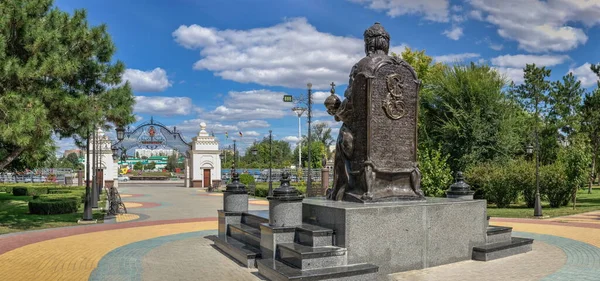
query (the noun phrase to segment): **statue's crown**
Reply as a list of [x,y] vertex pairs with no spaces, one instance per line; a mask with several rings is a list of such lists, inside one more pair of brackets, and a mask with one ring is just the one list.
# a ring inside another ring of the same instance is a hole
[[388,40],[390,39],[390,35],[389,34],[379,22],[376,22],[364,32],[364,38],[371,38],[381,36]]

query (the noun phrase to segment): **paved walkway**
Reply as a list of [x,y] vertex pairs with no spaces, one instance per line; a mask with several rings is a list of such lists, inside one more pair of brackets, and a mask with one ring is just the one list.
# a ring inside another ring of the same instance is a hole
[[[222,208],[222,194],[164,184],[129,184],[120,186],[119,190],[127,206],[129,213],[101,224],[14,233],[0,236],[0,280],[99,280],[262,280],[255,270],[246,269],[214,248],[211,241],[205,238],[216,233],[217,223],[216,210]],[[522,219],[492,219],[491,224],[513,227],[515,236],[535,238],[534,250],[528,253],[488,262],[468,261],[421,270],[398,273],[391,276],[395,280],[600,280],[600,211],[572,216],[544,220]],[[251,200],[249,206],[251,210],[268,210],[268,203],[263,200]]]

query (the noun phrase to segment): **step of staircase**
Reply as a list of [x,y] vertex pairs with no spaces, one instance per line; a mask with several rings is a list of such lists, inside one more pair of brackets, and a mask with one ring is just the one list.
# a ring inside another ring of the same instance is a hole
[[248,211],[250,212],[246,212],[242,213],[241,222],[242,223],[257,229],[260,229],[260,224],[263,223],[269,223],[268,214],[268,210],[266,214],[265,211]]
[[333,246],[333,230],[314,225],[308,224],[304,224],[296,227],[296,231],[295,242],[299,244],[314,247],[329,246]]
[[472,257],[473,260],[484,261],[488,261],[506,257],[527,252],[531,251],[532,247],[533,239],[513,237],[512,236],[511,241],[505,242],[496,243],[478,247],[474,247]]
[[215,236],[216,237],[212,237],[216,247],[218,248],[234,259],[245,265],[246,267],[251,268],[256,268],[256,260],[261,258],[261,253],[260,249],[249,245],[239,241],[231,237],[220,238]]
[[276,256],[278,260],[284,263],[303,270],[307,270],[346,265],[347,261],[346,249],[334,246],[312,247],[295,243],[281,243],[277,245],[277,251]]
[[488,226],[487,229],[486,244],[492,244],[504,242],[510,242],[511,240],[512,231],[512,227],[494,226]]
[[376,280],[377,278],[378,266],[370,264],[361,264],[324,268],[320,269],[304,270],[298,269],[276,260],[270,259],[261,259],[257,261],[258,272],[269,280],[277,281],[300,280],[336,280],[353,281]]
[[260,229],[255,228],[251,226],[244,224],[229,224],[229,230],[230,236],[239,241],[248,244],[257,248],[260,248],[260,242],[261,238]]

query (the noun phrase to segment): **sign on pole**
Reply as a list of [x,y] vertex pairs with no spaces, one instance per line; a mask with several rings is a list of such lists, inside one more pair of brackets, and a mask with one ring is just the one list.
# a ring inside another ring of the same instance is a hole
[[283,101],[286,102],[293,102],[293,96],[291,95],[284,95],[283,97]]

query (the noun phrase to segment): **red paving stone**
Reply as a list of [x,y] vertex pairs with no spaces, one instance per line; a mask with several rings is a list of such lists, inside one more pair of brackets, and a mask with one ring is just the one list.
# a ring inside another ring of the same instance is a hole
[[17,248],[30,244],[52,239],[87,233],[110,230],[138,227],[151,226],[165,224],[185,223],[196,222],[217,221],[217,217],[207,217],[205,218],[177,219],[173,220],[144,221],[142,222],[130,222],[115,224],[104,224],[80,226],[43,230],[44,231],[27,232],[4,236],[0,236],[0,255]]

